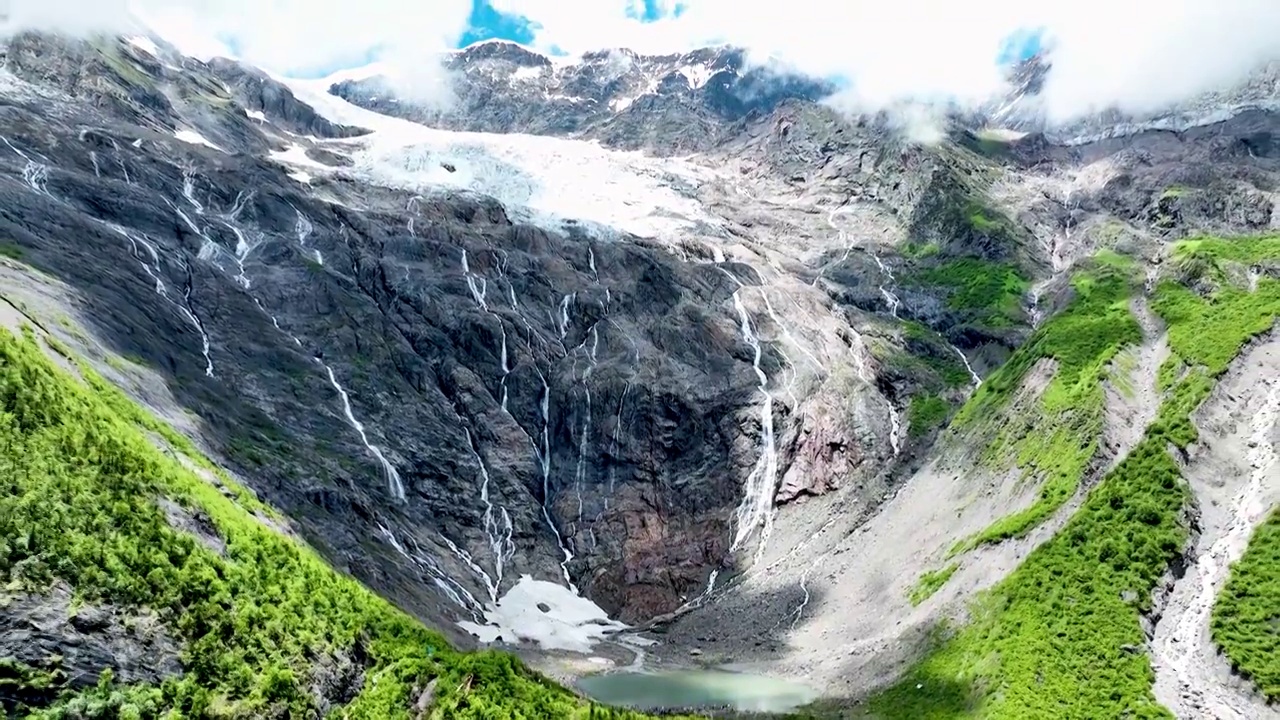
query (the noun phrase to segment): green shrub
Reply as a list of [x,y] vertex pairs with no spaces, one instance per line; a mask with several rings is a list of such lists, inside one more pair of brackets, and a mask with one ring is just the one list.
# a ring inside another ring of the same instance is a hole
[[909,600],[913,606],[920,604],[937,592],[954,574],[958,569],[958,563],[952,563],[939,570],[925,572],[910,593]]
[[[1063,312],[1049,319],[1010,360],[987,379],[955,417],[953,427],[964,428],[997,417],[999,428],[985,456],[1000,468],[1012,461],[1029,477],[1041,480],[1039,494],[1032,506],[1001,519],[979,533],[958,543],[953,552],[1024,535],[1050,516],[1075,494],[1096,451],[1104,419],[1104,394],[1101,382],[1109,362],[1125,347],[1141,342],[1142,330],[1128,308],[1133,276],[1132,266],[1109,255],[1096,259],[1073,277],[1075,297]],[[1055,361],[1058,369],[1036,406],[1019,414],[1009,402],[1035,365],[1045,358]]]
[[1275,511],[1253,536],[1245,554],[1232,568],[1231,575],[1215,605],[1211,625],[1213,639],[1223,650],[1236,670],[1253,681],[1268,700],[1280,700],[1280,511]]
[[[1145,654],[1130,651],[1146,643],[1139,615],[1150,609],[1151,590],[1188,540],[1186,505],[1190,496],[1168,447],[1184,447],[1197,438],[1190,414],[1208,397],[1216,380],[1249,339],[1271,327],[1280,313],[1280,282],[1263,277],[1252,294],[1238,287],[1224,287],[1205,298],[1171,282],[1159,284],[1152,306],[1169,325],[1172,356],[1162,371],[1165,393],[1158,415],[1141,442],[1105,477],[1056,536],[1031,552],[1015,571],[972,603],[970,623],[949,634],[895,685],[869,699],[863,710],[879,718],[1172,718],[1151,693],[1153,674]],[[1274,516],[1238,566],[1214,618],[1215,635],[1235,664],[1259,681],[1265,692],[1275,693],[1275,618],[1280,617],[1280,586],[1273,582],[1280,564],[1280,533],[1273,533]],[[1061,362],[1058,377],[1096,385],[1097,348],[1111,343],[1080,336],[1081,350],[1051,354]],[[965,408],[965,421],[974,422],[984,408],[997,407],[1033,361],[1020,353],[1000,372],[1000,382]],[[1050,346],[1070,340],[1044,331],[1039,342]],[[1234,251],[1210,245],[1216,259],[1210,270]],[[1111,341],[1129,336],[1114,332]]]

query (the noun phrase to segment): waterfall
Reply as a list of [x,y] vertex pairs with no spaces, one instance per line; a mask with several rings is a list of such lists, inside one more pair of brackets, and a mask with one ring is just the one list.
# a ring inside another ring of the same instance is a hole
[[118,143],[113,138],[111,141],[115,154],[116,161],[122,172],[126,184],[132,185],[133,184],[120,150]]
[[22,172],[23,181],[36,193],[52,198],[52,194],[45,188],[48,176],[48,170],[47,159],[40,157],[46,162],[38,162],[29,155],[16,147],[6,138],[0,136],[1,140],[15,153],[25,160],[26,164]]
[[395,499],[403,501],[407,498],[399,474],[395,468],[385,457],[381,450],[370,443],[363,425],[355,418],[348,394],[338,381],[332,368],[317,357],[317,362],[323,366],[327,372],[331,384],[338,393],[342,401],[344,413],[349,425],[356,430],[367,450],[380,464],[388,479],[390,492]]
[[896,458],[901,452],[901,446],[902,424],[900,415],[898,411],[894,406],[891,400],[886,398],[891,430],[890,435],[890,443],[893,454]]
[[505,330],[505,325],[500,322],[501,336],[501,366],[503,374],[500,382],[501,396],[501,407],[504,412],[508,411],[508,395],[507,382],[511,369],[509,362],[509,357],[507,340],[507,336]]
[[490,548],[494,556],[494,575],[491,581],[487,574],[480,572],[481,577],[485,580],[491,599],[496,603],[504,573],[505,562],[514,556],[513,527],[508,511],[505,507],[499,508],[501,521],[495,515],[495,507],[490,497],[490,476],[473,435],[468,428],[464,428],[470,450],[479,467],[482,480],[480,492],[481,500],[484,506],[483,525]]
[[205,373],[207,377],[214,378],[213,365],[210,351],[211,345],[209,337],[202,323],[195,313],[191,303],[192,282],[189,267],[187,273],[187,280],[183,291],[184,303],[183,312],[198,331],[202,340],[202,353],[206,361]]
[[490,312],[486,302],[487,281],[482,277],[478,277],[471,272],[468,261],[467,250],[462,248],[461,262],[464,275],[467,284],[473,298],[479,307],[486,312]]
[[537,454],[541,467],[543,479],[543,489],[542,512],[545,520],[551,530],[564,557],[560,565],[563,577],[567,585],[574,594],[578,594],[578,590],[572,581],[567,566],[573,557],[549,512],[551,458],[550,451],[549,404],[550,388],[544,376],[539,369],[538,373],[544,387],[540,403],[543,426],[541,437],[541,449]]
[[[591,330],[592,344],[588,354],[588,364],[581,380],[583,386],[585,399],[585,415],[578,443],[578,459],[575,471],[575,488],[578,505],[577,522],[581,523],[584,509],[583,498],[583,489],[587,473],[587,465],[586,461],[589,443],[589,435],[592,422],[592,397],[589,380],[597,364],[599,337],[597,327],[593,325]],[[579,349],[585,348],[586,342],[585,338]]]
[[213,378],[213,366],[210,353],[210,340],[201,322],[195,315],[190,303],[191,286],[188,268],[188,282],[183,291],[183,304],[179,304],[169,295],[167,287],[162,278],[163,271],[157,246],[148,240],[121,226],[104,222],[110,228],[129,242],[131,254],[154,283],[155,292],[178,311],[196,330],[201,337],[202,353],[206,361],[205,375]]
[[183,180],[182,193],[194,209],[198,215],[204,215],[204,206],[194,197],[194,187],[195,177],[193,168],[187,167],[183,173]]
[[569,325],[569,318],[568,313],[570,305],[575,299],[577,293],[572,293],[564,296],[559,306],[560,315],[558,325],[559,335],[562,342],[566,338]]
[[36,193],[49,197],[53,197],[46,187],[48,176],[48,166],[38,163],[29,160],[22,173],[23,179]]
[[423,553],[416,546],[412,554],[397,539],[390,529],[378,522],[379,534],[404,558],[427,572],[435,586],[448,598],[479,621],[482,617],[483,608],[478,600],[440,568],[438,564],[430,556]]
[[90,151],[89,155],[95,174],[95,178],[101,178],[101,172],[98,157],[96,151]]
[[[129,242],[132,256],[137,260],[144,271],[155,284],[155,292],[163,298],[172,302],[168,296],[167,289],[160,276],[162,272],[157,247],[148,241],[137,236],[123,227],[110,223],[105,223],[114,231],[122,236]],[[145,257],[140,247],[146,251]]]
[[737,551],[756,529],[760,529],[756,554],[757,562],[762,555],[772,531],[774,495],[776,491],[777,473],[777,458],[774,435],[773,412],[773,399],[768,389],[768,378],[761,366],[762,352],[761,343],[752,328],[749,315],[742,301],[740,287],[732,296],[735,308],[740,318],[742,338],[754,351],[753,368],[759,381],[759,389],[763,398],[761,404],[761,449],[759,458],[745,482],[744,497],[735,514],[737,529],[730,551]]
[[[501,406],[505,412],[508,408],[508,398],[507,381],[511,370],[507,337],[504,320],[487,303],[487,279],[471,271],[467,251],[464,247],[461,252],[461,264],[464,277],[474,301],[481,310],[494,317],[498,324],[500,335],[500,359],[502,375],[500,380]],[[514,288],[510,288],[513,309],[519,312],[514,293]]]
[[973,381],[973,385],[975,389],[981,386],[982,380],[980,376],[975,372],[965,354],[954,344],[948,343],[952,350],[959,356],[970,375]]
[[233,256],[238,268],[235,280],[246,290],[250,289],[251,283],[246,273],[244,262],[250,253],[261,244],[260,240],[252,244],[248,242],[242,229],[235,225],[225,220],[221,223],[232,232],[238,240]]
[[296,218],[295,225],[295,231],[299,244],[303,250],[307,250],[311,252],[317,264],[323,267],[324,263],[323,256],[319,250],[310,247],[307,243],[308,239],[314,231],[314,227],[308,217],[295,207]]
[[[899,298],[883,283],[877,287],[888,306],[892,317],[897,319],[900,305]],[[870,253],[876,263],[879,269],[888,279],[890,285],[896,284],[896,280],[890,268],[882,262],[881,258],[876,253]]]
[[409,235],[417,238],[415,230],[415,218],[412,214],[416,212],[416,205],[422,198],[416,195],[409,199],[406,206],[406,212],[408,216],[406,227]]

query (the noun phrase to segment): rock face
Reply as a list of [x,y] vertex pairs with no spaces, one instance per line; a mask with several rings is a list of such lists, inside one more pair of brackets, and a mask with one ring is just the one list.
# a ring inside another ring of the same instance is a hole
[[[777,479],[787,473],[793,452],[813,457],[804,464],[873,474],[886,453],[885,401],[867,377],[848,400],[863,416],[820,420],[812,442],[839,447],[840,460],[814,448],[787,420],[817,389],[792,388],[763,422],[761,379],[789,372],[791,359],[757,270],[736,261],[711,262],[705,242],[530,225],[490,198],[467,193],[417,195],[372,185],[343,170],[363,160],[353,148],[367,132],[325,118],[263,74],[222,60],[207,65],[115,39],[75,42],[23,34],[7,45],[1,231],[14,255],[82,291],[95,327],[120,353],[163,371],[180,403],[203,420],[203,439],[230,462],[263,497],[290,516],[306,538],[337,564],[438,626],[475,617],[523,574],[572,583],[612,614],[631,622],[669,611],[702,590],[712,570],[731,567],[735,532],[764,523]],[[326,175],[312,182],[265,158],[298,145]],[[871,362],[846,323],[837,366]],[[738,519],[746,484],[764,504]]]
[[[0,594],[0,665],[0,680],[13,679],[13,675],[44,675],[46,683],[0,682],[0,708],[21,705],[39,706],[54,698],[65,689],[82,688],[96,684],[104,670],[111,670],[116,681],[123,683],[154,683],[181,673],[178,642],[170,638],[155,613],[126,611],[108,606],[73,602],[71,588],[57,583],[47,594]],[[46,693],[36,698],[30,693]]]
[[1130,113],[1112,108],[1057,124],[1048,122],[1040,94],[1053,71],[1052,49],[1039,53],[1017,64],[1010,71],[1010,91],[1006,97],[989,104],[982,112],[982,120],[1011,129],[1029,132],[1046,132],[1054,141],[1070,145],[1085,144],[1107,139],[1129,137],[1152,130],[1181,131],[1226,120],[1242,112],[1253,110],[1273,111],[1278,109],[1277,99],[1280,89],[1280,64],[1274,61],[1260,64],[1241,82],[1231,87],[1212,89],[1166,107],[1143,112]]
[[708,48],[681,55],[644,56],[625,49],[590,52],[574,63],[555,62],[515,44],[499,41],[476,44],[449,57],[447,64],[457,99],[443,110],[424,108],[396,98],[382,78],[336,83],[332,92],[362,107],[448,129],[483,132],[524,133],[594,139],[612,147],[675,154],[709,150],[734,135],[745,118],[768,114],[780,103],[793,99],[816,101],[832,93],[830,84],[791,73],[779,65],[748,65],[745,51],[732,47]]

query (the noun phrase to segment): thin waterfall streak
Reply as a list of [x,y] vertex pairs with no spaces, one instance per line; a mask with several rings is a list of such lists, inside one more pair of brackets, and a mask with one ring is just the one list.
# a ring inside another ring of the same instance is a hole
[[406,501],[406,496],[400,475],[393,465],[389,462],[381,450],[370,442],[362,423],[355,417],[348,393],[338,381],[332,368],[318,359],[327,372],[331,384],[338,393],[342,402],[345,417],[351,427],[356,430],[368,452],[378,461],[387,477],[390,492],[395,500]]

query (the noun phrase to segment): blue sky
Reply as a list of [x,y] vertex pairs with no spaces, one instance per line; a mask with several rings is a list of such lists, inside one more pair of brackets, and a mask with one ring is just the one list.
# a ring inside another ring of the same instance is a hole
[[533,43],[534,33],[526,19],[520,16],[501,13],[492,7],[487,0],[473,0],[471,14],[468,20],[469,28],[459,41],[458,46],[462,47],[481,40],[500,39],[526,44]]
[[[532,44],[534,40],[534,29],[526,18],[518,15],[503,13],[497,10],[486,0],[472,0],[472,7],[469,19],[469,28],[457,43],[457,47],[463,47],[479,41],[494,39],[500,39],[525,44]],[[644,0],[642,13],[630,10],[626,13],[628,17],[646,22],[654,22],[662,17],[661,5],[655,0]],[[678,2],[670,16],[677,17],[683,14],[684,6]]]

